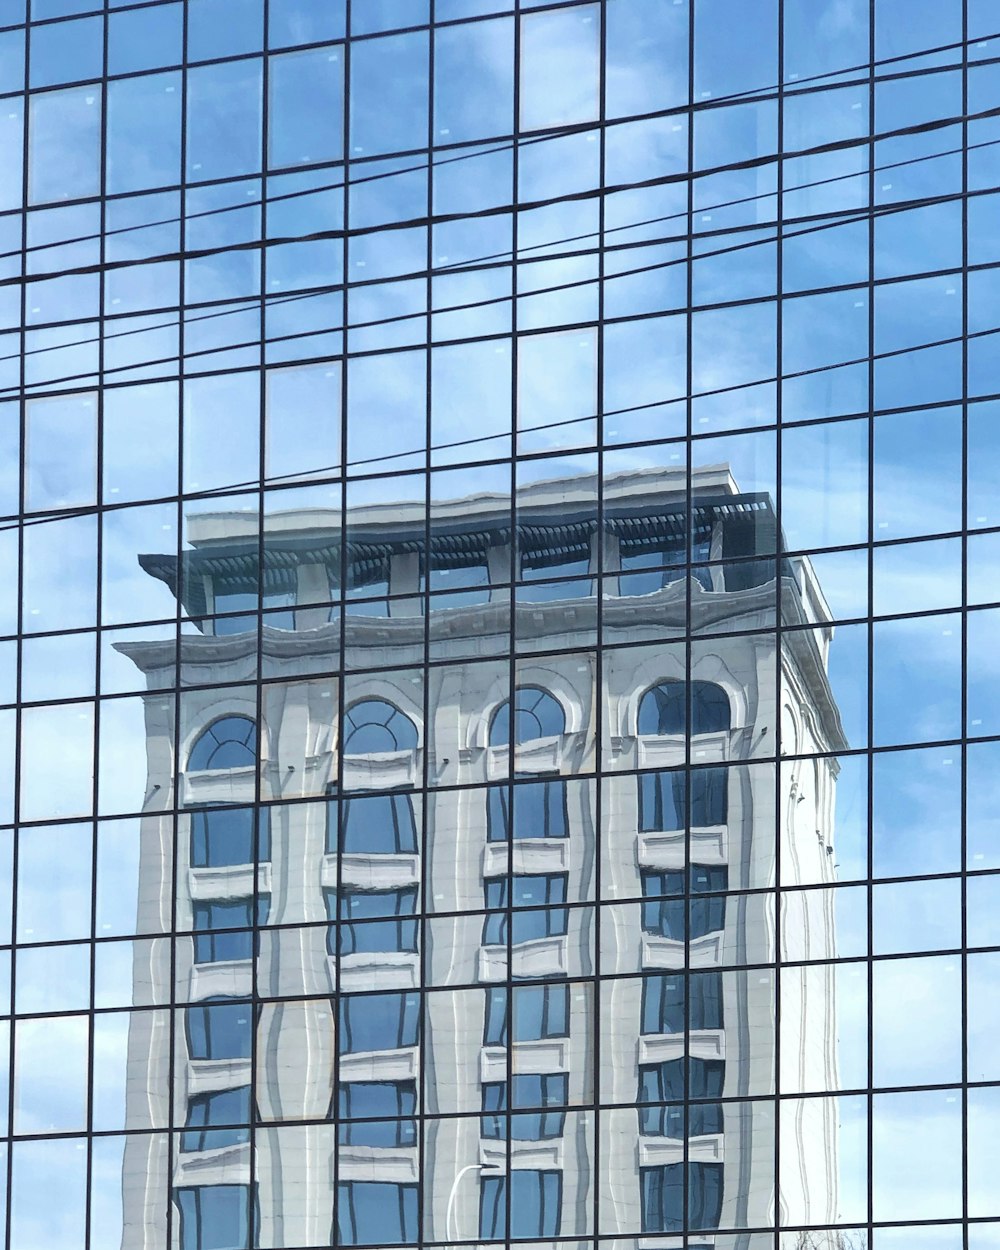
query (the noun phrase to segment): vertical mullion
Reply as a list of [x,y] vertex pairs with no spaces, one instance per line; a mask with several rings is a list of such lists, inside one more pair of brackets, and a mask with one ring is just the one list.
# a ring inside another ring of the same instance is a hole
[[87,1123],[89,1134],[87,1148],[86,1230],[90,1237],[93,1212],[92,1194],[94,1169],[93,1160],[94,1141],[93,1135],[96,951],[96,899],[98,864],[99,798],[101,722],[101,673],[103,609],[103,546],[104,514],[100,506],[103,502],[103,384],[105,363],[106,285],[104,270],[106,259],[107,201],[108,46],[108,14],[102,16],[102,81],[100,87],[101,113],[101,150],[99,232],[98,321],[96,409],[95,415],[97,444],[95,494],[98,507],[95,517],[96,543],[95,565],[96,573],[94,634],[94,692],[91,850],[89,975],[87,1036],[88,1040],[87,1071]]
[[869,65],[868,98],[869,167],[868,176],[868,405],[868,537],[866,652],[866,711],[867,837],[866,856],[867,964],[867,1111],[866,1138],[868,1191],[867,1196],[867,1219],[870,1230],[874,1217],[873,1161],[874,1142],[873,1021],[873,861],[873,790],[874,782],[873,729],[874,628],[872,618],[874,599],[874,519],[875,373],[875,255],[874,232],[875,219],[876,111],[876,0],[869,0]]
[[968,1038],[969,1034],[968,972],[968,814],[967,809],[968,745],[968,646],[969,456],[968,433],[969,370],[968,347],[969,319],[969,224],[968,220],[969,188],[969,65],[968,0],[962,0],[962,198],[961,202],[962,240],[962,386],[961,587],[961,717],[960,784],[962,799],[960,818],[960,895],[961,907],[960,930],[962,951],[960,961],[961,1028],[962,1130],[962,1245],[968,1248],[969,1234],[969,1092]]
[[30,134],[30,97],[28,89],[30,78],[31,26],[25,13],[25,56],[22,130],[21,261],[20,323],[19,330],[20,357],[18,365],[20,426],[19,471],[19,522],[17,532],[17,664],[14,757],[13,824],[11,831],[11,927],[10,1024],[8,1076],[9,1095],[6,1131],[8,1139],[5,1194],[6,1242],[10,1243],[14,1173],[13,1165],[16,1098],[16,1077],[17,1021],[16,1017],[18,889],[21,793],[21,734],[23,722],[24,571],[24,520],[26,500],[27,452],[26,374],[27,274],[27,218],[29,198]]
[[517,751],[516,693],[517,689],[517,612],[520,557],[518,491],[519,423],[518,396],[519,341],[518,334],[520,156],[521,128],[521,27],[524,16],[517,0],[513,37],[513,58],[514,62],[511,218],[510,314],[511,374],[510,513],[511,519],[508,674],[508,775],[505,781],[508,799],[508,824],[506,850],[504,911],[505,987],[507,1044],[505,1056],[505,1109],[499,1117],[504,1129],[504,1241],[511,1240],[512,1132],[511,1106],[513,1089],[513,1052],[515,1028],[515,1005],[512,973],[513,887],[512,873],[516,815],[517,789],[515,782]]
[[784,780],[782,763],[783,615],[784,538],[782,514],[783,450],[783,386],[784,364],[783,335],[783,237],[784,209],[784,86],[786,79],[784,31],[784,0],[777,0],[777,83],[775,241],[776,344],[775,447],[774,638],[775,754],[773,769],[774,803],[774,844],[773,939],[774,943],[773,1000],[774,1037],[773,1102],[773,1135],[774,1245],[777,1250],[780,1244],[781,1195],[781,996],[782,960],[781,939],[782,861],[781,857]]
[[426,274],[425,283],[426,310],[424,355],[425,385],[424,439],[425,445],[424,479],[423,588],[420,587],[420,557],[418,557],[417,588],[423,614],[421,708],[423,724],[422,729],[420,855],[420,884],[417,894],[419,917],[417,921],[419,982],[418,1027],[417,1132],[416,1136],[417,1172],[423,1180],[417,1192],[417,1239],[422,1243],[433,1212],[435,1169],[425,1170],[422,1163],[426,1156],[428,1051],[431,1037],[427,989],[430,969],[426,959],[430,923],[428,918],[430,892],[427,878],[430,864],[428,831],[430,802],[430,752],[436,736],[433,731],[434,709],[430,693],[431,671],[428,666],[430,651],[431,576],[432,442],[433,241],[434,187],[433,179],[435,72],[435,0],[428,0],[427,147],[425,253]]
[[[343,840],[346,833],[343,820],[344,735],[345,713],[347,591],[350,566],[347,550],[348,538],[348,400],[349,396],[348,363],[349,270],[351,74],[352,28],[352,0],[344,0],[342,151],[342,240],[340,416],[341,467],[339,577],[337,613],[339,660],[334,713],[336,720],[334,774],[337,830],[334,908],[332,921],[336,970],[331,1009],[334,1038],[333,1057],[333,1085],[331,1099],[333,1130],[331,1241],[337,1245],[340,1237],[339,1176],[341,1127],[340,1118],[340,1077],[341,1035],[340,956]],[[325,829],[329,828],[330,796],[325,809]]]
[[694,469],[693,350],[695,167],[695,130],[696,0],[689,0],[688,58],[687,211],[685,286],[686,312],[685,394],[686,460],[685,487],[685,609],[684,642],[685,711],[684,760],[685,829],[684,834],[683,900],[685,920],[682,982],[684,991],[684,1017],[682,1086],[684,1101],[682,1117],[682,1227],[686,1230],[689,1225],[689,1144],[691,967],[689,927],[687,922],[690,884],[691,834],[691,745],[692,707],[690,698],[692,661],[692,602],[691,573],[693,553],[693,473]]
[[[254,785],[253,883],[251,925],[250,1046],[250,1107],[249,1111],[247,1215],[250,1245],[254,1242],[255,1214],[258,1208],[257,1185],[259,1151],[255,1093],[259,1079],[266,1074],[266,1034],[276,1026],[277,1008],[269,1020],[265,1017],[260,984],[260,825],[265,795],[262,778],[265,757],[271,764],[270,735],[266,714],[262,639],[264,622],[267,495],[265,491],[267,467],[267,320],[266,303],[268,247],[267,207],[269,187],[269,0],[261,0],[262,42],[261,69],[261,133],[258,231],[259,235],[258,303],[259,367],[258,392],[258,481],[256,490],[258,507],[257,552],[257,592],[254,617],[255,641],[255,705],[257,762]],[[277,1148],[278,1138],[273,1134],[264,1137],[268,1154]],[[273,808],[268,807],[270,853],[273,857],[274,832],[269,825]],[[285,796],[279,791],[276,797],[280,800]],[[272,1216],[282,1218],[276,1209]]]
[[[181,133],[178,205],[178,245],[181,258],[178,267],[177,451],[176,554],[178,577],[176,611],[173,710],[173,783],[168,789],[168,815],[172,828],[172,843],[169,952],[170,1014],[168,1061],[168,1105],[165,1191],[166,1197],[166,1245],[172,1245],[175,1208],[173,1197],[174,1162],[181,1140],[177,1130],[177,1095],[179,1066],[190,1062],[187,1052],[187,1008],[178,1002],[177,990],[178,898],[180,882],[178,867],[181,826],[180,817],[183,727],[183,616],[182,599],[186,575],[184,567],[184,503],[185,448],[184,431],[185,407],[187,288],[185,255],[187,247],[187,202],[188,96],[189,92],[188,51],[189,12],[186,3],[182,10]],[[184,1047],[178,1046],[178,1037],[183,1029]],[[188,850],[190,856],[190,823]]]
[[[596,642],[592,685],[594,774],[593,791],[594,873],[592,925],[586,925],[587,903],[581,892],[579,914],[581,956],[585,956],[585,943],[589,926],[593,934],[593,957],[590,1004],[593,1053],[590,1060],[593,1107],[591,1122],[593,1161],[590,1170],[593,1184],[592,1235],[597,1236],[600,1229],[601,1155],[601,1001],[602,861],[601,854],[604,730],[606,708],[603,642],[604,571],[606,538],[604,505],[605,493],[604,396],[605,358],[605,236],[607,213],[604,189],[607,178],[607,4],[599,8],[599,177],[597,259],[597,360],[595,406],[596,420],[596,566],[591,580],[595,601]],[[573,912],[567,905],[567,934]],[[585,789],[581,801],[587,802]],[[568,888],[565,903],[570,902]]]

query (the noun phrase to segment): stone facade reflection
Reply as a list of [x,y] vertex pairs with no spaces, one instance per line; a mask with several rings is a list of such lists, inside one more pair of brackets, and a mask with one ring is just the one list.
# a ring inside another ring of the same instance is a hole
[[[140,562],[176,594],[198,627],[180,639],[180,696],[163,700],[179,658],[173,641],[118,644],[147,676],[148,777],[142,831],[139,932],[178,932],[145,945],[133,968],[137,999],[183,1002],[172,1031],[157,1013],[136,1013],[128,1037],[124,1250],[343,1245],[618,1236],[634,1247],[679,1247],[685,1228],[701,1232],[688,1246],[751,1247],[753,1234],[724,1232],[773,1224],[779,1199],[814,1226],[838,1219],[838,1135],[834,1099],[802,1101],[776,1152],[776,1075],[802,1089],[837,1089],[837,1003],[829,964],[781,979],[781,964],[836,956],[834,923],[823,890],[804,891],[776,917],[776,886],[833,883],[835,756],[846,744],[825,672],[834,630],[809,559],[780,557],[771,498],[742,493],[725,465],[684,473],[657,469],[606,476],[599,519],[593,477],[537,482],[508,497],[469,494],[427,510],[412,504],[271,513],[258,542],[258,514],[221,511],[190,519],[185,560],[149,553]],[[778,724],[786,764],[774,762]],[[170,1238],[159,1214],[173,1204]]]

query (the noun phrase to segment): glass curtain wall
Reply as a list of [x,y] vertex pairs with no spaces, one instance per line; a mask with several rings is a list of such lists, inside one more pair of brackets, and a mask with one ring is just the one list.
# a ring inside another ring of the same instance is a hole
[[5,0],[0,3],[0,1186],[0,1239],[11,1250],[293,1250],[529,1242],[543,1250],[994,1250],[1000,1246],[1000,925],[1000,362],[999,9],[982,0]]

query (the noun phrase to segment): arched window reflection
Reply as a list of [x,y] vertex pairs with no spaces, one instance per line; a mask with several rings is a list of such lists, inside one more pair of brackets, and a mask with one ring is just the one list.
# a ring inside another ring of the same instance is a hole
[[255,764],[257,752],[257,733],[255,721],[243,716],[226,716],[217,720],[201,734],[190,751],[188,762],[188,770],[222,770]]
[[[514,735],[517,746],[536,739],[560,735],[565,732],[565,714],[561,705],[551,694],[539,687],[526,686],[516,689],[514,699]],[[489,742],[491,746],[509,746],[511,725],[510,704],[506,701],[496,710],[490,729]]]
[[728,730],[730,726],[730,705],[728,695],[719,685],[698,680],[688,684],[675,680],[663,682],[647,690],[640,701],[637,728],[639,735],[683,735],[687,730],[687,705],[690,698],[690,733],[694,735]]
[[417,730],[412,720],[393,705],[383,700],[371,699],[355,703],[345,714],[344,737],[344,753],[351,756],[416,749],[418,743]]

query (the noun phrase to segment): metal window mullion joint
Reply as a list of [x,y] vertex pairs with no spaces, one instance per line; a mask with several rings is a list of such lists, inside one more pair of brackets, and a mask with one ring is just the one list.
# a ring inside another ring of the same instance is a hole
[[[173,1230],[177,1211],[173,1196],[174,1163],[179,1143],[177,1115],[181,1065],[187,1063],[186,1007],[177,1000],[178,941],[171,936],[169,959],[170,995],[171,1010],[168,1048],[167,1173],[164,1182],[167,1209],[165,1217],[167,1245],[172,1245],[176,1236]],[[183,608],[179,594],[175,599],[175,687],[173,703],[173,782],[170,799],[173,853],[171,868],[170,929],[173,936],[178,931],[178,903],[181,878],[178,870],[180,830],[180,775],[181,771],[183,658],[182,631]],[[175,534],[177,569],[182,568],[184,535],[183,489],[185,469],[185,441],[184,436],[187,273],[185,264],[178,266],[177,464],[178,468]],[[187,124],[189,75],[185,65],[181,75],[181,126],[178,243],[181,254],[185,254],[187,243]],[[188,40],[189,12],[186,4],[182,11],[182,46],[186,55]],[[183,1030],[185,1042],[182,1048],[178,1040]]]
[[[10,1030],[7,1077],[9,1090],[16,1090],[16,1055],[18,1036],[16,1016],[18,973],[18,906],[17,885],[19,874],[19,827],[21,802],[22,730],[24,612],[24,526],[19,522],[17,536],[17,595],[16,618],[18,631],[15,717],[13,819],[11,869],[12,892],[11,907],[11,938],[12,942],[10,988],[12,1017]],[[26,381],[27,282],[21,282],[20,307],[18,380],[20,392],[19,516],[24,517],[27,493],[26,471],[26,420],[24,396]],[[16,1097],[8,1097],[5,1129],[10,1145],[7,1150],[5,1162],[4,1228],[5,1240],[9,1242],[12,1215],[15,1147],[13,1141],[16,1119]],[[20,267],[22,276],[27,272],[27,217],[29,184],[28,123],[28,98],[25,94],[22,122],[21,241]],[[30,80],[31,30],[25,27],[25,83]]]
[[511,371],[511,479],[510,490],[511,544],[509,634],[508,704],[509,726],[508,775],[506,779],[508,806],[508,824],[506,848],[506,870],[507,886],[504,912],[506,957],[505,990],[507,1025],[507,1043],[505,1057],[506,1110],[501,1114],[504,1130],[505,1172],[506,1182],[503,1188],[505,1240],[511,1235],[511,1205],[512,1123],[510,1110],[513,1090],[513,1053],[516,1019],[512,976],[513,962],[513,914],[511,881],[514,837],[516,831],[515,792],[513,784],[517,756],[518,722],[516,707],[517,672],[516,631],[520,553],[517,501],[519,440],[518,383],[519,353],[518,326],[519,250],[520,224],[518,207],[520,199],[521,89],[521,15],[514,17],[513,55],[514,75],[513,98],[513,128],[511,201],[512,205],[510,281]]
[[[775,477],[776,481],[774,565],[774,691],[775,699],[774,736],[776,757],[774,767],[774,869],[773,916],[780,917],[782,869],[780,814],[783,809],[784,774],[782,762],[783,646],[782,590],[783,580],[782,526],[784,349],[783,336],[783,267],[785,206],[784,202],[785,92],[786,73],[784,31],[785,1],[778,0],[778,76],[777,121],[778,159],[776,169],[776,360],[775,364],[776,394]],[[774,1033],[774,1097],[772,1102],[774,1190],[779,1194],[782,1161],[780,1104],[782,1039],[781,1032],[781,1010],[782,956],[780,939],[776,934],[774,940],[774,969],[772,982]],[[780,1222],[780,1202],[775,1203],[775,1220]],[[741,924],[747,912],[740,906]]]
[[969,5],[963,2],[962,135],[962,397],[962,474],[961,601],[961,732],[964,739],[960,757],[962,806],[960,817],[960,850],[961,880],[960,884],[961,986],[961,1037],[966,1040],[961,1052],[962,1105],[962,1219],[969,1221],[969,1170],[970,1146],[969,1123],[969,1023],[968,970],[969,966],[968,883],[968,745],[968,701],[969,679],[968,642],[969,580],[968,576],[969,526],[969,431],[968,426],[969,372],[969,122],[969,48],[968,43]]
[[[419,1060],[417,1098],[418,1124],[416,1149],[418,1175],[422,1178],[417,1193],[417,1237],[421,1240],[435,1214],[430,1198],[438,1187],[433,1184],[436,1162],[425,1168],[422,1162],[427,1158],[427,1090],[429,1063],[429,1026],[426,988],[430,979],[427,961],[430,893],[428,841],[431,749],[437,742],[432,727],[434,715],[429,677],[431,589],[430,569],[432,488],[432,441],[433,243],[434,180],[432,175],[435,127],[434,107],[435,27],[435,0],[427,0],[429,5],[426,204],[425,251],[426,274],[424,290],[426,300],[424,362],[425,384],[423,438],[425,446],[423,551],[417,558],[416,593],[423,596],[421,699],[422,726],[420,827],[418,843],[420,854],[419,919],[416,923],[419,936],[418,958],[420,993],[419,999],[418,1050]],[[421,563],[425,571],[423,588],[419,584]]]
[[[266,1053],[262,1055],[263,1040],[272,1024],[261,1005],[260,906],[261,860],[260,829],[263,795],[262,779],[264,758],[271,762],[270,736],[265,715],[262,641],[264,588],[266,503],[265,489],[267,446],[266,428],[267,378],[267,347],[266,299],[268,262],[268,232],[269,70],[268,41],[270,0],[262,0],[262,18],[264,34],[261,99],[262,114],[260,164],[261,169],[259,231],[260,240],[258,282],[259,299],[258,476],[255,493],[257,497],[257,592],[254,617],[256,644],[255,652],[256,761],[254,788],[254,838],[253,883],[250,1036],[250,1074],[251,1092],[265,1074]],[[247,1228],[253,1230],[256,1205],[256,1174],[260,1157],[257,1133],[257,1110],[252,1091],[249,1109],[249,1159]],[[268,1141],[268,1150],[274,1150],[274,1141]],[[273,762],[280,767],[276,749]],[[265,994],[271,987],[264,985]]]
[[[335,887],[337,900],[336,939],[334,949],[340,950],[339,902],[343,893],[343,856],[344,839],[341,823],[344,765],[344,734],[346,703],[345,679],[346,633],[346,596],[348,584],[348,485],[347,472],[349,387],[348,348],[349,282],[350,189],[351,148],[350,144],[352,43],[351,32],[353,0],[344,0],[345,41],[343,47],[344,66],[342,214],[343,226],[341,261],[341,319],[340,436],[342,471],[340,502],[339,586],[338,625],[339,667],[336,684],[336,706],[335,761],[336,816],[339,833],[336,849]],[[334,1124],[333,1139],[331,1235],[335,1244],[340,1238],[341,1221],[340,1144],[342,1023],[341,962],[339,955],[331,964],[335,971],[331,1006],[334,1034],[333,1071],[331,1105]],[[418,1111],[422,1110],[418,1088]]]
[[[602,784],[607,700],[605,690],[603,635],[604,574],[610,546],[616,568],[620,568],[619,541],[609,535],[605,522],[605,455],[604,428],[606,347],[604,334],[605,312],[607,197],[602,193],[607,179],[607,33],[606,6],[602,6],[600,22],[599,107],[599,184],[602,190],[598,203],[597,365],[595,407],[598,417],[596,424],[597,524],[593,539],[594,590],[596,597],[596,648],[591,696],[595,705],[589,722],[593,725],[594,777],[594,826],[595,831],[593,905],[589,912],[591,920],[593,961],[589,1008],[591,1013],[593,1116],[591,1128],[593,1189],[592,1228],[600,1229],[600,1195],[602,1191],[601,1077],[602,1044],[601,1017],[602,860],[599,835],[604,788]],[[587,940],[586,912],[581,916],[579,929],[581,945]],[[582,838],[585,821],[577,836]],[[612,585],[619,589],[616,577]],[[566,911],[567,921],[573,913]]]
[[[98,644],[103,636],[103,577],[97,576],[95,590],[95,626],[94,685],[93,748],[92,831],[90,931],[88,1014],[88,1129],[93,1132],[94,1091],[94,1057],[96,1036],[95,1005],[97,964],[96,955],[96,919],[95,896],[98,877],[98,860],[101,762],[99,752],[103,703],[101,699],[102,647]],[[108,57],[108,25],[106,17],[103,23],[101,110],[102,117],[99,228],[100,232],[99,259],[102,273],[98,295],[97,422],[96,499],[103,500],[104,396],[102,383],[105,363],[106,291],[103,269],[106,257],[107,199],[107,146],[106,142],[108,107],[107,71]],[[92,1236],[93,1202],[93,1137],[87,1147],[85,1221],[88,1237]],[[97,569],[103,569],[104,516],[99,515],[96,521],[95,565]]]
[[[691,758],[692,593],[690,573],[693,550],[693,489],[692,472],[694,420],[693,407],[693,306],[694,298],[695,122],[696,6],[692,3],[689,7],[688,46],[688,110],[687,155],[689,176],[687,186],[686,297],[685,414],[686,447],[685,504],[685,556],[688,575],[685,579],[685,739],[684,743],[685,789],[689,789]],[[684,1014],[683,1078],[684,1106],[682,1120],[682,1226],[687,1229],[690,1204],[689,1162],[690,1154],[688,1123],[690,1089],[689,1078],[691,983],[691,956],[689,926],[685,922],[684,937]],[[691,836],[690,827],[690,802],[686,802],[684,872],[685,917],[687,917],[687,897],[690,881]]]
[[[868,566],[866,686],[867,814],[867,996],[869,1009],[867,1015],[867,1115],[866,1138],[868,1191],[867,1196],[867,1219],[870,1224],[874,1217],[873,1167],[874,1127],[873,1066],[874,1062],[873,1007],[874,966],[872,961],[873,949],[873,848],[872,844],[874,763],[872,752],[874,714],[873,701],[873,651],[874,629],[871,616],[874,600],[873,543],[875,530],[874,509],[874,449],[875,347],[875,251],[874,234],[876,145],[873,137],[869,141],[868,204],[868,404]],[[876,127],[875,57],[876,53],[876,0],[869,0],[869,57],[870,65],[868,90],[869,134],[874,136]]]

